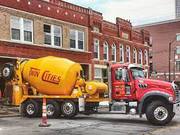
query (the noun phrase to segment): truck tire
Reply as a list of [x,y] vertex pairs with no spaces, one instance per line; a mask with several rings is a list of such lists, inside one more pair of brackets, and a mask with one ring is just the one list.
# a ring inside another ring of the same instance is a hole
[[62,115],[66,118],[73,118],[76,114],[77,116],[77,109],[78,111],[76,104],[74,102],[70,101],[64,101],[61,105],[61,109]]
[[150,103],[147,108],[146,111],[146,117],[149,122],[156,125],[162,125],[160,126],[168,124],[170,121],[171,123],[172,118],[174,117],[175,113],[174,114],[170,106],[170,105],[164,103],[160,101],[155,101],[151,103]]
[[46,108],[47,106],[47,114],[48,118],[58,118],[60,115],[60,108],[59,104],[55,101],[51,100],[48,100],[47,103]]
[[39,107],[40,107],[37,101],[33,100],[29,100],[25,101],[23,104],[22,102],[21,108],[21,112],[22,116],[32,118],[33,117],[37,117],[39,113],[40,109]]
[[9,63],[5,63],[7,64],[4,64],[1,70],[1,72],[3,79],[5,79],[7,81],[11,80],[14,76],[14,68],[13,64]]

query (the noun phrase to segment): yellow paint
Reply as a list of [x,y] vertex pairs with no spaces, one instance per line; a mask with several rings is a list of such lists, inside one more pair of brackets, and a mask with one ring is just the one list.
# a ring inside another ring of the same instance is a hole
[[[107,101],[108,99],[103,97],[103,94],[107,92],[108,88],[106,84],[98,82],[92,81],[85,82],[85,81],[80,75],[82,68],[79,64],[74,62],[67,59],[48,56],[49,57],[45,57],[31,60],[18,60],[17,63],[15,70],[16,72],[13,82],[14,87],[13,88],[13,104],[15,105],[19,105],[23,102],[28,99],[34,99],[38,98],[39,99],[45,97],[45,98],[56,99],[69,99],[76,100],[82,96],[86,97],[86,102],[94,102]],[[28,94],[31,93],[31,95]]]

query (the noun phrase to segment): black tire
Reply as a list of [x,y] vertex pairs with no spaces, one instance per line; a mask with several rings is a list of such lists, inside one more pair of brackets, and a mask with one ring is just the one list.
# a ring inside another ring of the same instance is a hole
[[15,73],[13,64],[9,63],[5,63],[7,64],[4,64],[1,70],[1,74],[4,80],[5,79],[7,81],[9,81],[13,79]]
[[174,112],[173,114],[172,107],[171,108],[170,104],[166,104],[160,101],[154,101],[148,105],[146,111],[146,117],[149,122],[155,125],[159,125],[162,126],[167,124],[170,123],[175,114]]
[[78,110],[77,107],[77,106],[74,102],[70,101],[64,101],[61,105],[61,109],[62,115],[66,118],[72,118],[76,115],[77,115]]
[[60,106],[57,102],[52,100],[48,100],[47,103],[46,108],[47,106],[47,114],[48,118],[58,118],[60,115]]
[[33,100],[29,100],[25,101],[25,102],[21,104],[21,112],[22,116],[32,118],[33,117],[37,117],[40,111],[40,106],[37,101]]

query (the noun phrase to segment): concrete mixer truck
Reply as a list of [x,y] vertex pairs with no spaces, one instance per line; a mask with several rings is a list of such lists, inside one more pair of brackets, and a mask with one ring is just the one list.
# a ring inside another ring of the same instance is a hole
[[49,117],[56,117],[61,114],[65,117],[70,118],[75,116],[79,112],[87,113],[92,112],[96,112],[100,102],[103,101],[108,101],[109,105],[108,106],[109,110],[101,113],[136,114],[138,114],[141,118],[144,113],[147,118],[147,120],[153,124],[160,125],[168,124],[174,116],[177,109],[180,105],[180,95],[178,86],[174,83],[172,83],[156,80],[149,79],[145,78],[142,65],[133,64],[116,64],[108,66],[109,67],[108,78],[108,86],[104,83],[93,81],[86,82],[82,77],[83,72],[81,67],[79,64],[66,59],[53,57],[46,57],[32,60],[19,60],[15,66],[11,64],[5,64],[2,70],[2,76],[13,83],[13,101],[14,105],[20,105],[22,114],[29,117],[38,116],[41,111],[42,102],[42,98],[47,98],[47,113]]
[[[42,110],[41,111],[42,105],[42,98],[47,98],[47,113],[48,117],[53,118],[58,117],[61,113],[64,117],[69,118],[74,117],[78,112],[82,112],[87,113],[94,110],[98,107],[99,103],[100,102],[105,100],[104,95],[107,91],[108,88],[106,84],[94,81],[89,81],[87,82],[81,77],[83,72],[80,64],[71,61],[67,59],[48,56],[43,58],[28,60],[18,60],[16,66],[9,63],[5,64],[2,70],[2,75],[6,81],[10,81],[13,87],[12,105],[20,106],[20,110],[23,115],[29,117],[35,117],[41,114]],[[86,104],[83,103],[86,102]]]

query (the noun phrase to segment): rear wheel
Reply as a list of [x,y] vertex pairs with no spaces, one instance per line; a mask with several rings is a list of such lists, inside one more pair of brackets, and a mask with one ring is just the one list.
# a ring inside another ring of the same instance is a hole
[[76,115],[78,110],[77,111],[77,107],[75,103],[71,101],[64,101],[61,106],[61,111],[65,118],[72,118]]
[[47,103],[46,107],[47,109],[47,116],[50,118],[56,118],[60,116],[60,109],[59,105],[56,101],[50,100],[48,100]]
[[160,101],[153,101],[155,102],[150,103],[147,108],[146,111],[146,116],[148,121],[153,124],[158,125],[165,125],[167,124],[171,121],[175,114],[173,113],[170,105],[168,104],[166,104]]
[[23,116],[31,118],[32,117],[37,117],[39,113],[39,111],[40,111],[38,102],[34,100],[29,100],[25,101],[23,104],[22,102],[21,108],[21,112]]

